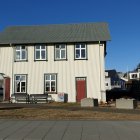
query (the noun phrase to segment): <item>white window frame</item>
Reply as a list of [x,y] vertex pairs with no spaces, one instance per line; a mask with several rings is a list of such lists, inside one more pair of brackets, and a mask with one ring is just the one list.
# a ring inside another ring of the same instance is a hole
[[[26,61],[27,59],[27,47],[23,45],[18,45],[20,46],[16,46],[15,49],[15,61]],[[22,53],[25,52],[25,59],[22,58]],[[19,58],[17,58],[17,54],[19,51]],[[25,49],[22,48],[25,47]]]
[[[79,60],[77,59],[82,60],[88,59],[87,58],[87,45],[84,43],[79,43],[75,44],[75,59],[75,60]],[[83,49],[85,52],[85,57],[82,57],[82,53]],[[76,52],[79,51],[79,55],[78,57]],[[84,48],[82,47],[84,44]]]
[[[45,74],[45,75],[44,81],[45,79],[44,83],[45,87],[44,89],[45,93],[56,93],[57,91],[57,74],[53,73],[51,74]],[[50,88],[47,92],[46,87],[47,89],[46,85],[47,81],[49,84],[49,88]],[[55,82],[55,85],[53,86],[52,87],[52,82]],[[52,79],[52,76],[56,77],[54,78],[56,79]],[[55,90],[52,90],[53,87]],[[49,77],[49,79],[46,78]]]
[[[14,89],[15,93],[27,93],[27,75],[25,74],[16,74],[15,77],[14,81],[15,87],[14,85],[15,88]],[[24,91],[22,91],[22,87],[23,89],[22,84],[23,83],[25,83],[25,87]],[[19,91],[17,91],[17,86],[19,83]],[[19,78],[20,79],[17,79],[17,75]]]
[[[67,51],[66,44],[56,44],[55,47],[55,60],[66,60],[67,59],[66,56]],[[65,57],[63,59],[62,56],[62,51],[65,51]],[[57,59],[57,51],[59,51],[59,57]],[[65,48],[62,48],[63,45]]]
[[[43,60],[47,60],[47,49],[46,45],[35,45],[35,57],[35,61]],[[42,53],[41,55],[42,51],[45,51],[45,58],[42,58]],[[36,58],[37,57],[36,54],[38,50],[39,52],[40,58]],[[40,49],[37,48],[38,46],[39,48]],[[46,48],[41,48],[44,47]]]

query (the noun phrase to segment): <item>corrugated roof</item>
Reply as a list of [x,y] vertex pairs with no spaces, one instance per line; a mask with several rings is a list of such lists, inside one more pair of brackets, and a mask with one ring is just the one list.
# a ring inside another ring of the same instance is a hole
[[14,26],[6,28],[0,35],[0,44],[9,44],[11,43],[15,44],[26,43],[60,43],[65,42],[63,43],[78,42],[83,42],[102,41],[107,41],[111,39],[107,23],[82,23],[80,24],[59,24],[53,25],[27,26]]

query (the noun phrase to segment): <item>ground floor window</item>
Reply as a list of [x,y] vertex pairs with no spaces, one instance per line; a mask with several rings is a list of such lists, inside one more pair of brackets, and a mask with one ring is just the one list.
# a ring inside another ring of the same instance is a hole
[[44,77],[45,81],[45,93],[49,92],[54,93],[58,92],[57,91],[56,88],[57,90],[57,74],[45,74],[45,79]]
[[15,85],[15,93],[27,93],[27,75],[21,74],[23,75],[15,75],[14,83]]

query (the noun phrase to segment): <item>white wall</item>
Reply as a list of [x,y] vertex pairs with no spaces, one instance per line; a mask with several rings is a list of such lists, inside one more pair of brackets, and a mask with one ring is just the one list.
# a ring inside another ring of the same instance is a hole
[[[104,64],[104,46],[99,46],[99,44],[88,44],[87,47],[88,60],[74,60],[74,44],[68,44],[67,47],[67,61],[54,61],[54,46],[52,45],[48,45],[48,61],[34,61],[34,47],[32,46],[28,46],[28,62],[12,62],[13,60],[13,48],[11,47],[0,47],[0,71],[1,73],[5,73],[7,75],[11,78],[16,74],[28,74],[27,88],[27,92],[30,94],[40,94],[44,93],[44,74],[47,73],[56,73],[58,74],[57,81],[57,91],[59,92],[63,92],[68,93],[68,98],[69,102],[76,102],[76,98],[75,77],[87,77],[87,97],[91,97],[100,99],[99,100],[100,102],[101,98],[106,98],[101,96],[101,91],[104,92],[105,90]],[[13,90],[12,83],[12,79],[11,81],[11,95]],[[56,99],[57,98],[57,94],[52,96]]]

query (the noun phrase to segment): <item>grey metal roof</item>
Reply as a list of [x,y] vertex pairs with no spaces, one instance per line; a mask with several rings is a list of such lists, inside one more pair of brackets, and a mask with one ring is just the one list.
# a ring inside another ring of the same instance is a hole
[[83,42],[102,41],[107,41],[111,39],[107,23],[82,23],[80,24],[61,24],[33,26],[15,26],[7,27],[4,31],[0,33],[0,44],[8,44],[12,43],[13,44],[32,43],[60,43],[65,42],[63,43],[78,42]]

